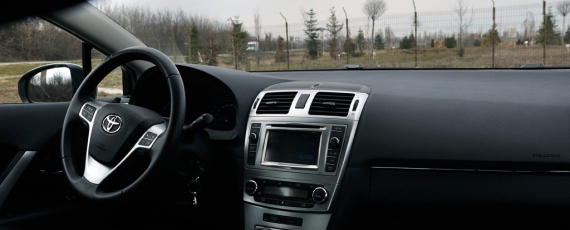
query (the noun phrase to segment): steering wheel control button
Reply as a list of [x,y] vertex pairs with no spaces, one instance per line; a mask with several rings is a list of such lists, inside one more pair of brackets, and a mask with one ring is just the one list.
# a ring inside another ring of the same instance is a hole
[[105,132],[109,134],[113,134],[119,132],[123,124],[123,120],[119,115],[113,114],[109,114],[104,118],[102,123],[102,127]]
[[319,188],[314,189],[312,195],[313,200],[317,203],[322,203],[326,202],[327,198],[328,198],[328,194],[326,189],[322,187],[317,187]]
[[336,164],[327,164],[325,167],[325,172],[335,172],[336,170]]
[[255,194],[257,191],[258,187],[257,183],[253,180],[249,180],[245,185],[244,192],[245,190],[245,193],[251,196]]
[[82,111],[81,110],[81,115],[90,122],[92,121],[94,114],[96,110],[96,108],[90,105],[85,105]]
[[301,94],[295,106],[296,109],[304,109],[310,95],[311,94]]

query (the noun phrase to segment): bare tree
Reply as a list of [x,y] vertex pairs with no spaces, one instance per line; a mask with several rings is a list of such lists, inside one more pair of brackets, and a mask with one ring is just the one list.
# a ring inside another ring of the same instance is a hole
[[570,13],[570,1],[563,1],[565,2],[560,2],[558,3],[556,8],[558,13],[563,16],[563,25],[561,31],[561,36],[564,37],[564,35],[567,29],[565,23],[565,18],[568,13]]
[[533,40],[535,36],[535,22],[534,17],[532,12],[527,12],[526,17],[524,21],[525,30],[524,34],[524,38],[526,39],[530,39],[531,41],[528,42],[530,42]]
[[254,13],[254,20],[255,34],[257,39],[258,45],[256,62],[256,63],[258,67],[260,62],[261,56],[260,49],[261,28],[261,20],[259,12],[260,11],[256,9]]
[[[463,37],[467,30],[471,25],[473,20],[473,8],[470,9],[468,4],[466,1],[462,0],[456,0],[456,2],[453,6],[453,9],[457,16],[456,21],[458,25],[459,31],[459,37],[458,35],[459,43],[459,50],[458,52],[459,56],[463,56],[464,51],[463,44]],[[469,11],[471,11],[470,15],[468,18]]]
[[391,49],[393,46],[394,34],[389,26],[388,25],[385,29],[385,42],[388,49]]
[[[369,18],[372,20],[372,31],[371,38],[372,43],[370,44],[374,44],[374,40],[375,20],[377,19],[385,13],[387,9],[387,7],[384,1],[382,0],[367,0],[364,5],[363,10],[363,11],[367,16]],[[372,59],[372,52],[370,52],[370,56]]]

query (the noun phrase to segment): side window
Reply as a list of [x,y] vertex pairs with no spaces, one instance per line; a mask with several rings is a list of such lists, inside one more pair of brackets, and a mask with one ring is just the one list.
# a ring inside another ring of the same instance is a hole
[[[0,25],[0,103],[23,103],[18,92],[18,82],[23,75],[33,69],[50,64],[57,63],[75,64],[78,68],[81,64],[81,41],[66,32],[47,22],[42,19],[35,17],[30,17],[23,20],[8,23]],[[30,99],[41,101],[47,98],[62,100],[67,100],[71,98],[67,90],[62,90],[61,94],[51,90],[58,88],[69,88],[72,84],[69,78],[64,78],[69,71],[62,67],[53,66],[53,69],[43,71],[35,76],[31,76],[28,84],[30,90],[33,90],[33,94]]]
[[[82,67],[82,42],[65,31],[37,17],[30,17],[23,20],[0,25],[0,104],[29,102],[38,103],[68,101],[72,98],[74,89],[78,87],[83,78]],[[97,98],[112,98],[123,95],[122,84],[122,71],[120,67],[110,73],[98,86]],[[93,69],[97,66],[106,56],[94,49],[91,53]],[[18,89],[20,80],[24,80],[25,86]]]
[[[110,72],[98,85],[97,98],[111,98],[123,96],[122,79],[122,69],[119,67]],[[92,63],[94,69],[106,56],[95,50],[92,50]]]

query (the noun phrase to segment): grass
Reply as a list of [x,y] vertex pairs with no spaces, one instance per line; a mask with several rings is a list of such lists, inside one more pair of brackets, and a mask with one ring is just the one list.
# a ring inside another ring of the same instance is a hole
[[[19,79],[27,72],[39,66],[47,65],[48,63],[20,63],[14,64],[0,65],[0,104],[11,103],[21,103],[21,100],[19,96],[17,87]],[[99,87],[114,89],[122,89],[121,69],[117,68],[110,73],[99,85]],[[98,97],[100,98],[120,96],[122,95],[117,93],[111,94],[103,92],[99,92]],[[93,64],[95,65],[99,64],[101,60],[93,60]],[[81,64],[80,61],[71,61],[67,63]]]
[[[457,53],[458,48],[449,49],[444,47],[437,48],[418,48],[417,57],[417,68],[492,68],[492,47],[466,47],[464,55],[460,58]],[[543,63],[543,50],[540,45],[530,46],[516,46],[510,42],[496,46],[494,68],[517,68],[528,63]],[[403,50],[398,48],[394,50],[375,50],[375,57],[371,60],[369,55],[358,57],[350,57],[350,64],[361,64],[365,67],[398,68],[416,68],[414,49]],[[0,65],[0,103],[20,103],[21,101],[18,95],[17,84],[22,75],[32,69],[46,64],[39,63],[29,64],[18,64]],[[323,57],[313,60],[305,58],[303,50],[295,50],[290,53],[290,70],[329,68],[342,68],[347,64],[345,55],[337,60],[324,53]],[[241,65],[239,70],[262,71],[272,71],[287,70],[287,62],[274,63],[274,53],[262,53],[259,65],[250,57],[249,69]],[[548,66],[570,66],[570,51],[561,46],[547,46],[546,51],[546,59],[544,63]],[[99,85],[100,88],[115,89],[122,89],[121,69],[117,68],[110,73]],[[233,68],[233,59],[228,56],[218,56],[220,67]],[[99,91],[99,97],[109,97],[120,96],[120,94]],[[101,59],[94,59],[92,64],[96,65],[100,63]],[[80,61],[70,61],[76,64],[81,64]]]

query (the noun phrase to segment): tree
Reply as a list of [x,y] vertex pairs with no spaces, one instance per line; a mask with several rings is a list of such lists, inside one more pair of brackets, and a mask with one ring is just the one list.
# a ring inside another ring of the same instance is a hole
[[320,28],[317,27],[318,21],[316,18],[316,13],[311,8],[309,12],[303,12],[304,24],[306,28],[304,31],[307,36],[307,39],[305,39],[307,52],[306,56],[310,59],[317,59],[319,56],[320,47],[320,42],[317,40],[318,36],[318,32]]
[[[364,5],[363,10],[363,11],[367,16],[369,18],[372,20],[372,32],[371,36],[372,40],[372,44],[374,44],[374,40],[375,20],[377,19],[384,14],[387,9],[387,7],[384,1],[382,0],[367,0]],[[372,55],[372,51],[371,54],[369,55]]]
[[570,1],[566,1],[562,2],[559,2],[557,5],[557,11],[561,16],[562,14],[563,19],[563,23],[562,30],[566,29],[565,18],[568,13],[570,13]]
[[238,69],[240,64],[246,68],[243,69],[249,70],[250,66],[249,62],[247,59],[247,54],[246,50],[247,46],[247,40],[246,40],[249,36],[247,32],[242,30],[243,23],[239,22],[239,17],[235,15],[234,19],[230,19],[232,23],[232,28],[230,36],[231,36],[232,45],[229,46],[231,51],[234,56],[234,69]]
[[284,51],[285,44],[284,39],[283,37],[279,36],[278,35],[277,42],[275,56],[275,62],[277,63],[286,61],[286,54]]
[[359,53],[363,53],[363,49],[365,45],[365,40],[364,35],[362,29],[359,29],[358,34],[356,39],[356,43],[357,47]]
[[524,23],[523,23],[525,27],[524,35],[524,39],[526,40],[530,40],[534,38],[535,36],[535,22],[534,17],[532,12],[527,12],[527,14]]
[[432,48],[436,47],[435,46],[435,42],[434,39],[431,39],[430,46]]
[[384,39],[383,41],[381,31],[379,31],[376,36],[375,39],[374,48],[380,50],[380,49],[384,49],[385,48]]
[[568,27],[565,33],[564,38],[564,42],[565,44],[569,44],[570,42],[570,27]]
[[413,46],[413,33],[410,37],[406,36],[403,38],[402,39],[399,44],[400,44],[400,49],[411,49]]
[[389,26],[388,25],[385,29],[385,42],[389,49],[392,47],[393,47],[393,40],[394,34]]
[[496,25],[493,25],[491,29],[484,35],[482,41],[481,40],[482,45],[487,46],[491,46],[492,44],[492,40],[494,37],[494,40],[495,46],[500,43],[502,42],[500,36],[499,38],[498,32],[496,28]]
[[202,50],[203,47],[201,42],[199,38],[199,32],[197,27],[195,23],[192,23],[190,36],[191,52],[192,52],[189,56],[191,57],[189,63],[199,63],[199,57],[198,52]]
[[261,45],[260,47],[261,39],[260,41],[261,35],[261,20],[260,15],[258,10],[255,10],[254,15],[254,21],[255,33],[257,40],[258,44],[258,48],[256,58],[256,63],[258,67],[261,59]]
[[446,37],[444,40],[444,45],[448,48],[453,48],[457,46],[457,39],[456,41],[455,36],[451,36],[453,37]]
[[456,15],[457,16],[456,21],[458,25],[459,33],[458,40],[459,38],[459,49],[458,54],[460,57],[463,56],[464,51],[463,44],[463,37],[469,27],[471,26],[473,18],[473,13],[474,15],[473,9],[471,9],[470,17],[468,17],[469,12],[470,10],[468,5],[469,4],[463,1],[465,0],[456,0],[456,2],[453,6],[453,9]]
[[218,64],[217,58],[220,48],[216,43],[214,36],[213,36],[211,30],[206,40],[206,45],[203,50],[202,52],[204,56],[204,62],[208,65],[213,66],[217,66]]
[[[548,14],[547,12],[545,23],[541,24],[537,33],[537,38],[536,36],[537,43],[542,44],[543,44],[544,41],[547,45],[556,45],[560,44],[560,33],[556,31],[558,31],[556,23],[554,19],[553,20],[554,16],[553,13],[549,10]],[[544,40],[544,35],[546,32],[546,41],[545,42]],[[544,24],[546,24],[546,28],[544,28]]]
[[329,36],[330,39],[328,44],[329,46],[329,54],[331,58],[336,58],[337,54],[340,53],[339,46],[339,41],[338,41],[340,34],[339,34],[342,29],[344,25],[344,24],[337,20],[335,13],[334,7],[329,10],[331,14],[326,25],[326,30],[330,33]]

